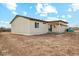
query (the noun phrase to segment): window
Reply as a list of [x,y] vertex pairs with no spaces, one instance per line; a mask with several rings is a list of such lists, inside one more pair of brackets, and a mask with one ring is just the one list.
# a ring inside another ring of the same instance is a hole
[[35,22],[35,28],[39,28],[39,23]]

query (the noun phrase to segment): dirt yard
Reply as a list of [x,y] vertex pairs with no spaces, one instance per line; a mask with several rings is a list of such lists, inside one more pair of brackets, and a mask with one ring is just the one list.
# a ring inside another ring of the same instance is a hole
[[12,34],[9,32],[1,32],[0,35],[0,55],[7,55],[12,56],[10,55],[15,56],[21,56],[19,55],[24,56],[29,56],[27,55],[32,56],[68,56],[66,55],[70,56],[69,55],[73,56],[77,55],[76,56],[78,55],[79,57],[79,32],[70,33],[58,34],[47,34],[43,35],[31,36],[18,35]]

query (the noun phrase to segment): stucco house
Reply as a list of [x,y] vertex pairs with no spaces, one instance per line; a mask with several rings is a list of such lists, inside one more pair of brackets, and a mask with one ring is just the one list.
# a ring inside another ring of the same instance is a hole
[[18,15],[16,15],[14,19],[10,22],[11,26],[11,32],[15,34],[19,34],[28,35],[36,35],[48,33],[53,33],[53,32],[57,33],[61,33],[65,32],[68,27],[67,23],[68,24],[69,23],[61,20],[51,21],[46,21],[32,18],[24,16]]

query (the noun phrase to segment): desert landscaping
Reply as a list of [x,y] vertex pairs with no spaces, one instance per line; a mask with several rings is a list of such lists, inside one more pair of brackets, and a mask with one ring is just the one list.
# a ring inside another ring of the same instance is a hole
[[0,32],[0,55],[3,56],[75,56],[79,55],[79,32],[75,31],[77,32],[73,32],[69,33],[70,32],[59,34],[55,34],[53,33],[49,34],[37,35],[29,36],[21,35],[13,34],[9,32]]

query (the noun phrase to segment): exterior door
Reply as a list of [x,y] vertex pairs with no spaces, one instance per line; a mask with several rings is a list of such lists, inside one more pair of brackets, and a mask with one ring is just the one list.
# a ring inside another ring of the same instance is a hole
[[49,32],[52,32],[52,25],[49,25]]

